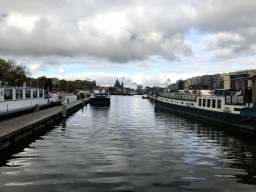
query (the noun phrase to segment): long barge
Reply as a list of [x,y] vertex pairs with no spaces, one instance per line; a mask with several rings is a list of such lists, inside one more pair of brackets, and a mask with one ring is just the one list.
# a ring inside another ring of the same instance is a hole
[[216,96],[212,95],[208,96],[204,95],[199,96],[197,95],[181,95],[169,93],[162,93],[157,96],[155,100],[155,106],[161,108],[167,109],[175,112],[179,112],[190,116],[194,116],[200,118],[232,126],[251,131],[256,132],[256,113],[252,107],[247,105],[244,101],[243,96]]
[[3,87],[0,87],[0,120],[3,120],[20,115],[29,113],[34,111],[35,110],[35,106],[38,105],[40,109],[51,107],[57,105],[59,105],[58,98],[58,97],[47,98],[46,100],[45,95],[44,89],[38,88],[16,87],[5,86],[1,86]]

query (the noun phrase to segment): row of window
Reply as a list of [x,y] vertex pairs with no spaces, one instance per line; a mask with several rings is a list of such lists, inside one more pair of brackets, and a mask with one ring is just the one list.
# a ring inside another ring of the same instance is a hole
[[[199,99],[199,104],[198,102],[199,106],[207,107],[206,106],[209,108],[212,107],[212,108],[216,108],[216,99]],[[221,100],[219,99],[217,99],[217,108],[220,109],[221,109]],[[241,111],[241,108],[234,108],[234,111]],[[194,106],[194,104],[192,103],[187,103],[186,101],[186,105],[189,105]],[[178,101],[175,101],[175,103],[178,103]],[[181,104],[184,104],[184,102],[181,102]],[[173,100],[170,101],[173,102]]]
[[[186,105],[189,105],[194,106],[194,104],[192,103],[187,103],[186,101]],[[178,103],[178,101],[175,101],[175,103]],[[181,104],[184,104],[184,102],[181,102]],[[170,101],[173,102],[173,100]],[[166,100],[167,102],[167,99]]]
[[[216,108],[216,99],[199,99],[199,104],[198,102],[199,106],[201,106],[206,107],[206,103],[208,108],[213,107],[211,108]],[[219,108],[220,110],[221,106],[221,101],[219,98],[217,101],[217,108]],[[207,104],[206,102],[207,100]]]
[[[213,107],[211,108],[216,108],[216,99],[211,99],[213,100],[209,99],[199,99],[199,101],[198,105],[201,106],[206,107],[206,102],[207,104],[207,106],[208,108]],[[219,108],[221,108],[221,100],[219,99],[217,99],[217,108],[221,109]],[[178,101],[175,101],[175,103],[178,103]],[[191,103],[192,106],[195,104]],[[171,102],[173,102],[172,99]],[[180,103],[183,104],[183,102]]]
[[[25,92],[25,98],[23,98],[22,89],[16,89],[16,100],[20,99],[31,98],[31,94],[31,90],[24,90]],[[13,90],[11,89],[4,89],[4,100],[12,100],[13,98]],[[39,97],[43,97],[43,90],[38,90],[33,90],[33,96],[32,98],[37,98],[37,95],[38,91],[39,91]]]

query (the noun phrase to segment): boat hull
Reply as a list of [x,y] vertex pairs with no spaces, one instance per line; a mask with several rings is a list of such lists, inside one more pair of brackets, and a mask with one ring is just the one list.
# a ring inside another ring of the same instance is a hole
[[110,105],[110,98],[90,98],[90,104],[95,105]]
[[206,110],[198,108],[185,106],[177,105],[170,103],[169,103],[156,99],[155,102],[155,106],[156,108],[160,108],[165,110],[169,110],[175,112],[185,114],[185,115],[193,118],[207,120],[207,122],[214,123],[219,123],[247,130],[251,131],[256,132],[256,119],[251,119],[251,121],[244,121],[244,117],[243,117],[238,114],[236,114],[221,112]]

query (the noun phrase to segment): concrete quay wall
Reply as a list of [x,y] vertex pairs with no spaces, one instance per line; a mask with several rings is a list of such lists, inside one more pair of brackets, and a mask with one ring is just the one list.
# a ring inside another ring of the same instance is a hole
[[[58,106],[25,115],[17,117],[4,121],[0,122],[0,155],[4,154],[11,153],[18,151],[23,148],[24,145],[26,145],[47,131],[53,128],[56,124],[60,123],[63,118],[63,106]],[[85,98],[85,99],[72,102],[65,105],[66,111],[66,117],[72,114],[81,108],[85,104],[89,103],[89,98]]]

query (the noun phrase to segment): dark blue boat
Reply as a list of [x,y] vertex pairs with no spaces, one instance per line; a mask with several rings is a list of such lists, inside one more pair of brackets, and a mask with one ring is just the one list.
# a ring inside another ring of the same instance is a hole
[[92,95],[90,98],[90,104],[95,105],[110,105],[110,97],[108,93],[99,93]]

